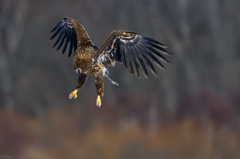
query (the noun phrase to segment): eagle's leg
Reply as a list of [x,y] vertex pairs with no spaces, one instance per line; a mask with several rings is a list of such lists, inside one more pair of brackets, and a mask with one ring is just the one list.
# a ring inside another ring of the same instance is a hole
[[115,85],[119,86],[119,84],[112,79],[110,75],[108,70],[105,68],[104,67],[103,72],[104,77],[107,77],[113,85]]
[[119,86],[119,84],[112,79],[108,72],[108,70],[105,75],[106,75],[106,76],[110,81],[113,85],[115,85]]
[[99,108],[101,105],[101,101],[100,96],[104,96],[104,83],[103,78],[101,74],[97,74],[99,75],[95,76],[95,84],[97,92],[98,97],[97,98],[96,104]]
[[77,97],[77,92],[81,89],[83,88],[85,82],[86,82],[88,75],[87,75],[80,73],[79,76],[78,81],[78,85],[77,85],[75,90],[69,95],[69,99],[76,99]]

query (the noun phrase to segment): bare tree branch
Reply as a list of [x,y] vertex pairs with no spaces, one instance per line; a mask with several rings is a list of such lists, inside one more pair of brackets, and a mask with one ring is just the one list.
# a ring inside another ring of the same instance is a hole
[[16,64],[17,61],[15,59],[16,55],[15,55],[17,51],[21,41],[23,34],[25,21],[26,17],[25,14],[27,2],[27,0],[17,0],[19,1],[11,0],[2,0],[0,3],[0,53],[1,51],[0,58],[0,70],[2,75],[0,79],[1,80],[3,95],[3,107],[7,109],[13,109],[14,105],[14,71]]

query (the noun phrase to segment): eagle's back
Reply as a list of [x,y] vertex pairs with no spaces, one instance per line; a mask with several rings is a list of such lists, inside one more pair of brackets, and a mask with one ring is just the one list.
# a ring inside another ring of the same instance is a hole
[[80,46],[76,51],[73,62],[73,69],[76,70],[77,68],[81,68],[82,72],[88,74],[94,74],[94,72],[95,72],[93,67],[96,62],[96,56],[95,56],[97,52],[97,48],[95,46],[87,45],[82,45],[84,46]]

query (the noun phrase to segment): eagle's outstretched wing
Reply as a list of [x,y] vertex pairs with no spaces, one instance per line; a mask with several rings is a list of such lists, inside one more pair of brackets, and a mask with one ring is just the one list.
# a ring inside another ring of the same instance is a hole
[[138,78],[140,77],[139,72],[139,68],[141,68],[145,77],[148,78],[148,73],[147,69],[145,65],[149,66],[148,67],[155,76],[157,76],[157,72],[152,63],[153,62],[162,69],[166,69],[163,65],[159,60],[159,59],[167,63],[171,62],[160,53],[168,55],[173,55],[165,50],[166,46],[155,40],[150,38],[144,37],[135,33],[131,32],[121,31],[113,31],[109,36],[102,46],[98,51],[97,55],[99,61],[103,62],[104,64],[113,66],[116,61],[121,63],[128,69],[131,74],[135,74]]
[[[73,19],[64,17],[63,20],[59,22],[51,32],[55,32],[51,38],[50,39],[50,40],[54,38],[58,35],[59,35],[54,45],[53,46],[54,48],[57,44],[58,46],[57,50],[59,50],[62,46],[64,42],[64,46],[62,52],[62,53],[66,53],[65,52],[69,42],[70,43],[69,52],[68,56],[70,57],[72,53],[73,50],[74,54],[77,49],[78,48],[83,45],[93,45],[93,44],[88,35],[86,31],[82,25],[77,21]],[[59,46],[58,44],[59,42]]]

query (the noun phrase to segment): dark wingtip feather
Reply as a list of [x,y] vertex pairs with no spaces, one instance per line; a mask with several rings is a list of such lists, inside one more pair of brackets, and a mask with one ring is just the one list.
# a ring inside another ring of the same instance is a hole
[[151,38],[147,37],[143,37],[143,39],[158,45],[163,48],[167,48],[168,47],[163,44]]
[[63,36],[64,35],[64,31],[62,31],[58,38],[53,46],[53,48],[57,45]]
[[152,73],[156,76],[158,76],[155,68],[151,62],[148,58],[148,56],[151,57],[151,58],[154,62],[156,64],[161,68],[165,68],[163,67],[162,66],[162,65],[156,57],[147,51],[146,50],[144,45],[140,44],[138,46],[139,49],[138,49],[141,53],[141,54],[144,58],[150,69]]
[[143,61],[140,61],[140,59],[138,58],[140,63],[141,65],[141,67],[140,67],[142,70],[143,74],[146,79],[148,79],[148,72],[145,65]]
[[66,38],[66,32],[65,34],[62,38],[60,43],[57,49],[58,50],[61,48]]
[[63,55],[65,52],[71,37],[71,31],[69,31],[65,34],[67,35],[67,39],[66,39],[64,47],[62,51]]
[[167,50],[162,47],[161,47],[158,45],[157,45],[154,43],[148,41],[147,44],[148,45],[152,47],[153,48],[158,50],[164,54],[169,55],[173,55],[173,54],[168,52]]
[[77,50],[77,36],[74,28],[73,35],[73,37],[74,41],[73,39],[74,45],[74,50]]
[[126,57],[127,67],[130,73],[133,74],[134,74],[134,70],[131,58],[130,56],[132,56],[128,53],[126,53],[127,56]]
[[139,67],[139,66],[135,60],[133,59],[134,57],[132,55],[134,69],[134,73],[137,78],[140,78]]
[[150,46],[147,46],[148,50],[152,53],[153,53],[164,62],[167,63],[172,63],[170,61],[161,54],[156,50]]
[[53,35],[50,39],[51,40],[56,37],[59,33],[60,32],[64,29],[61,27],[59,28],[58,29]]
[[168,52],[169,55],[174,56],[174,54],[170,52]]
[[64,45],[62,52],[62,54],[64,54],[66,50],[69,40],[69,38],[67,38]]
[[163,48],[158,49],[163,53],[167,55],[173,56],[173,54],[169,52],[165,49]]
[[149,52],[145,51],[147,54],[153,61],[158,67],[164,70],[166,70],[165,66],[153,55],[151,54],[153,53]]
[[155,68],[151,62],[148,58],[148,57],[143,54],[141,55],[145,58],[144,59],[148,65],[150,70],[151,70],[152,73],[156,76],[158,76],[157,72]]
[[52,33],[53,32],[62,25],[62,21],[60,21],[53,29],[51,32]]
[[134,49],[132,48],[134,47],[131,47],[129,48],[131,52],[131,56],[135,70],[135,75],[138,77],[136,78],[140,78],[139,67],[139,63],[138,63],[136,54]]
[[[73,45],[73,40],[74,42],[73,37],[72,35],[70,39],[70,44],[68,57],[70,57],[72,53]],[[73,33],[72,32],[72,34],[73,34]]]
[[[164,66],[152,53],[154,53],[155,50],[153,49],[151,50],[147,47],[141,44],[139,46],[142,50],[142,54],[147,57],[150,57],[155,64],[160,68],[164,70],[166,69]],[[159,55],[161,55],[160,53]]]
[[123,46],[120,47],[121,56],[121,60],[123,65],[127,68],[127,66],[125,54],[125,47]]
[[148,72],[146,67],[143,61],[142,57],[140,53],[139,48],[138,49],[135,45],[132,49],[134,50],[135,54],[135,55],[137,58],[140,64],[141,65],[139,65],[142,71],[145,78],[148,79]]
[[57,50],[58,50],[63,47],[62,53],[66,53],[65,52],[68,46],[69,41],[70,43],[70,44],[68,56],[71,56],[72,52],[75,52],[77,49],[77,35],[70,18],[64,17],[63,20],[56,25],[51,32],[51,33],[54,32],[51,38],[49,39],[51,40],[57,36],[59,37],[57,39],[53,46],[54,47],[56,47],[58,44]]
[[68,52],[68,57],[70,57],[72,53],[72,48],[71,43],[70,41],[69,54]]

